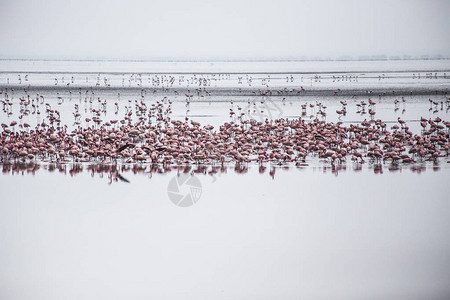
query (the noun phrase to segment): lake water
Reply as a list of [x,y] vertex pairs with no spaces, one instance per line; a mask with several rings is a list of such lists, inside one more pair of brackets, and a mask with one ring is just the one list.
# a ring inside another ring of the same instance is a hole
[[[450,157],[443,157],[436,163],[426,161],[402,165],[346,162],[335,166],[316,157],[309,157],[306,165],[231,165],[166,167],[148,164],[103,164],[99,161],[75,163],[2,161],[0,180],[0,299],[100,299],[150,299],[208,298],[225,299],[331,299],[371,299],[390,298],[413,299],[444,299],[450,297],[450,239],[447,231],[450,226]],[[83,118],[92,116],[91,108],[102,109],[102,120],[122,118],[130,104],[137,100],[150,104],[167,97],[173,101],[171,118],[182,120],[186,117],[213,126],[233,121],[228,112],[239,107],[256,120],[302,117],[308,121],[318,117],[317,107],[309,108],[302,114],[301,103],[327,105],[325,121],[352,124],[371,118],[356,105],[371,98],[375,102],[376,116],[392,127],[399,117],[406,121],[411,131],[420,134],[420,118],[450,120],[448,112],[449,60],[426,61],[209,63],[105,62],[62,62],[0,61],[0,96],[16,99],[7,111],[0,111],[0,123],[9,123],[22,113],[19,124],[26,122],[33,126],[45,120],[44,103],[39,115],[31,110],[25,114],[18,102],[19,98],[41,98],[59,112],[69,130],[86,124],[76,124],[73,114],[76,103]],[[335,111],[341,108],[340,100],[347,102],[347,115],[339,118]],[[104,111],[97,98],[108,101]]]

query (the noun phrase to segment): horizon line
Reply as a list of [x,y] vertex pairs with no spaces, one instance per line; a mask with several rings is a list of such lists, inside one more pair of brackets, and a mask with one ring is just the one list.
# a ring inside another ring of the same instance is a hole
[[396,56],[394,57],[380,57],[362,56],[357,58],[347,57],[349,58],[315,58],[283,59],[100,59],[62,59],[64,58],[56,59],[26,58],[0,58],[0,61],[46,61],[50,62],[53,61],[57,62],[61,61],[72,62],[141,62],[159,62],[163,63],[168,62],[192,63],[199,62],[211,63],[220,62],[305,62],[309,61],[313,62],[328,61],[399,61],[422,60],[449,60],[450,57],[425,56],[419,57],[408,57],[404,58]]

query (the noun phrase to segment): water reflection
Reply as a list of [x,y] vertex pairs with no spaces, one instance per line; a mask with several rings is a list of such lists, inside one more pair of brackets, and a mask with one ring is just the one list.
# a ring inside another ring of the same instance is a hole
[[188,174],[209,176],[213,177],[214,182],[216,179],[215,174],[226,174],[230,170],[236,174],[245,174],[253,169],[257,170],[259,174],[267,174],[273,179],[275,179],[277,172],[281,171],[306,170],[309,166],[311,171],[319,171],[323,173],[330,173],[336,176],[344,172],[365,172],[377,174],[382,174],[387,171],[393,173],[405,170],[420,174],[428,169],[435,171],[440,171],[441,165],[431,163],[411,164],[411,165],[391,163],[361,164],[357,163],[341,164],[336,165],[322,164],[313,165],[305,164],[290,165],[250,164],[239,163],[232,165],[204,165],[200,164],[196,165],[188,165],[172,166],[160,164],[142,164],[142,163],[130,164],[77,163],[48,163],[26,162],[15,161],[17,162],[6,162],[0,163],[1,170],[3,175],[21,175],[25,176],[30,175],[35,175],[40,171],[68,175],[72,177],[82,173],[88,173],[92,177],[107,178],[110,184],[114,182],[121,182],[130,183],[127,174],[134,175],[140,175],[152,178],[152,176],[174,172]]

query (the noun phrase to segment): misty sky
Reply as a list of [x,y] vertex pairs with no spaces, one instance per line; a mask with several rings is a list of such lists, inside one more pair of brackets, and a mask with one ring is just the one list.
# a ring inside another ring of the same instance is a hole
[[393,55],[437,55],[450,56],[450,1],[302,1],[288,0],[266,1],[215,0],[100,1],[78,0],[74,1],[0,0],[0,58],[71,59],[260,59],[313,58],[338,58],[342,56]]

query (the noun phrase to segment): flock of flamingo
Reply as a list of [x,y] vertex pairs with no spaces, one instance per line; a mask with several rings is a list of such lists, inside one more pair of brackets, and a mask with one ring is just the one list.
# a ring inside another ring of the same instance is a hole
[[[100,110],[90,108],[94,116],[82,119],[78,104],[74,105],[73,115],[77,126],[72,130],[62,121],[60,112],[44,102],[43,95],[31,99],[29,95],[15,100],[9,98],[7,89],[0,91],[4,96],[2,100],[3,112],[11,116],[11,107],[16,104],[23,108],[45,106],[44,120],[33,127],[22,121],[22,115],[16,120],[1,124],[0,145],[0,162],[25,162],[30,161],[68,163],[97,162],[103,164],[130,163],[150,163],[164,166],[244,164],[248,163],[305,166],[310,158],[320,159],[334,166],[344,164],[348,159],[358,165],[368,162],[375,164],[390,163],[395,165],[429,161],[436,163],[450,154],[449,122],[439,118],[429,119],[421,118],[422,132],[416,135],[410,131],[407,123],[398,117],[397,123],[389,128],[381,119],[375,119],[374,101],[357,103],[358,109],[369,107],[370,120],[344,126],[342,122],[332,123],[316,118],[308,120],[301,117],[291,119],[285,118],[258,120],[245,117],[247,112],[230,110],[230,121],[215,127],[209,124],[203,125],[187,117],[183,120],[175,120],[171,118],[173,102],[166,97],[151,103],[135,100],[134,110],[130,100],[123,118],[104,122],[100,117]],[[347,102],[341,101],[342,109],[335,112],[340,116],[346,114]],[[317,102],[320,115],[325,115],[325,106]],[[298,107],[303,116],[307,107],[305,103]],[[98,98],[99,106],[106,107],[106,101]],[[440,104],[430,99],[430,106]],[[442,105],[450,106],[448,98]],[[137,116],[137,121],[133,120],[133,114]],[[114,104],[118,111],[118,102]],[[187,95],[187,103],[191,97]]]

